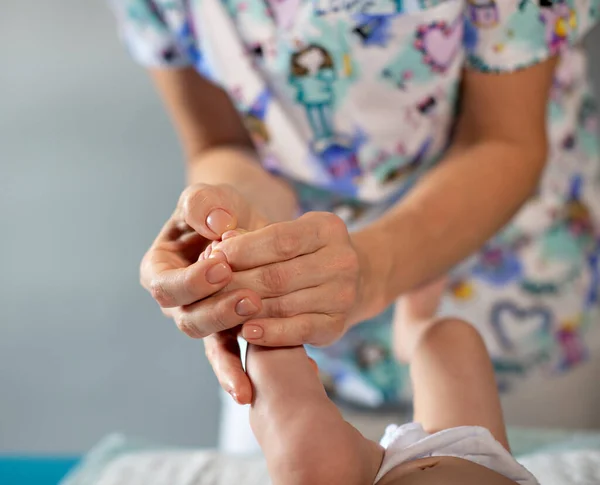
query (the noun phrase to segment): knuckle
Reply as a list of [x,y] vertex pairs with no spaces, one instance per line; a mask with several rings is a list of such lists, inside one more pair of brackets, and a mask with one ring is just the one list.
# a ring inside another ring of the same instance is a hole
[[341,307],[346,309],[350,307],[354,304],[357,294],[357,287],[349,285],[345,285],[340,291],[338,295],[338,300]]
[[291,259],[297,255],[299,244],[298,238],[293,234],[280,229],[276,232],[274,241],[275,251],[277,255],[281,258],[285,260]]
[[324,246],[330,241],[331,237],[331,229],[326,222],[320,221],[317,223],[312,225],[312,237],[316,244],[320,246]]
[[341,252],[338,257],[338,262],[340,266],[339,270],[346,272],[357,272],[359,268],[359,259],[357,254],[355,250],[349,247],[347,250]]
[[288,286],[289,281],[289,277],[283,269],[281,265],[277,264],[275,264],[264,267],[261,273],[262,284],[268,293],[276,294],[277,295],[285,292]]
[[206,336],[201,333],[192,320],[190,314],[182,311],[176,316],[175,321],[177,326],[179,330],[187,335],[192,338],[202,338]]
[[183,190],[181,194],[178,202],[178,206],[185,211],[189,208],[191,201],[195,200],[197,192],[201,190],[201,186],[197,185],[190,185]]
[[297,334],[299,342],[306,343],[313,345],[317,345],[319,342],[315,342],[312,321],[307,317],[299,320],[297,328]]
[[165,286],[163,281],[159,278],[154,278],[150,283],[149,287],[149,291],[154,300],[158,303],[161,307],[166,308],[174,306],[174,300],[173,296],[169,290]]
[[343,315],[337,315],[331,318],[330,327],[331,333],[330,340],[328,344],[335,342],[344,332],[345,328],[345,319]]
[[272,312],[274,316],[281,317],[290,317],[294,316],[298,314],[297,306],[293,300],[289,298],[283,298],[279,298],[273,299],[272,304]]
[[228,320],[226,316],[226,309],[224,305],[221,305],[215,309],[211,318],[211,322],[214,332],[218,332],[223,331],[229,329]]
[[327,223],[328,218],[331,214],[327,212],[308,212],[301,217],[310,225],[312,234],[310,235],[314,238],[320,243],[329,238],[330,229]]
[[184,190],[180,198],[179,205],[182,209],[184,218],[187,223],[190,219],[190,216],[197,211],[199,207],[214,198],[216,188],[205,184],[198,184],[188,187]]
[[314,212],[306,215],[306,220],[310,223],[312,235],[319,245],[324,245],[328,243],[332,240],[343,238],[348,238],[348,231],[346,225],[342,219],[333,213],[325,212]]
[[328,230],[331,236],[347,235],[347,228],[345,222],[338,216],[332,213],[323,213],[322,218],[323,224]]

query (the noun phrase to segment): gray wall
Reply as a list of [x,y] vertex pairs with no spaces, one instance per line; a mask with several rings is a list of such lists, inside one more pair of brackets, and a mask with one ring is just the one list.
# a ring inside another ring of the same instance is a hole
[[36,3],[0,0],[0,450],[77,451],[91,447],[106,432],[117,430],[175,444],[214,445],[216,438],[218,403],[216,382],[205,360],[201,343],[184,337],[138,285],[138,262],[164,220],[168,217],[183,185],[183,168],[175,136],[143,71],[132,64],[116,39],[113,19],[102,1],[65,0]]
[[117,41],[113,21],[102,1],[59,0],[33,3],[16,0],[0,0],[0,306],[0,451],[13,450],[68,452],[87,449],[108,431],[118,430],[172,444],[211,445],[215,443],[218,406],[215,381],[204,358],[201,344],[183,337],[137,285],[138,260],[166,217],[182,187],[183,173],[177,144],[160,104],[143,72],[131,63]]

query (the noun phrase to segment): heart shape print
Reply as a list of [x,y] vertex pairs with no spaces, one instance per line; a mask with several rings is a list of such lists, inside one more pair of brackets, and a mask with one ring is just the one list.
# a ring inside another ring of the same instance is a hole
[[433,71],[443,73],[449,68],[459,52],[462,43],[464,23],[459,19],[450,25],[443,21],[434,22],[427,25],[421,25],[417,30],[414,47],[422,53],[424,62],[431,67]]
[[506,350],[514,350],[516,342],[521,342],[536,335],[541,336],[550,334],[551,330],[552,314],[549,309],[541,306],[534,306],[527,308],[522,308],[509,301],[504,301],[496,303],[492,310],[491,321],[494,332],[501,346]]

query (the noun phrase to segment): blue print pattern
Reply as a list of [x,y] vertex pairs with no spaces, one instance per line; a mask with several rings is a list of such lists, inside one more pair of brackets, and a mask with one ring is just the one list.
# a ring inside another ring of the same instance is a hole
[[[343,215],[350,227],[370,221],[390,208],[444,157],[459,106],[461,74],[466,68],[494,74],[521,70],[560,54],[548,104],[549,161],[536,193],[507,227],[471,258],[452,271],[443,309],[475,323],[487,341],[502,389],[509,389],[513,380],[533,372],[563,373],[589,357],[584,337],[597,312],[600,287],[600,154],[597,141],[598,109],[588,81],[588,68],[580,41],[598,21],[600,0],[112,0],[124,40],[135,58],[146,66],[178,67],[191,66],[226,89],[237,106],[267,169],[291,180],[303,210],[329,210]],[[394,362],[391,339],[392,308],[379,317],[355,327],[339,342],[326,349],[311,349],[334,395],[361,406],[376,407],[406,401],[410,392],[405,368]]]

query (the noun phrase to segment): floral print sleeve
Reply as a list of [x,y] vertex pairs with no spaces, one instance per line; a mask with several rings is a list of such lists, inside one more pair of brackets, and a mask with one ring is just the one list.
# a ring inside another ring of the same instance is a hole
[[600,0],[468,0],[466,13],[465,34],[465,43],[468,63],[471,68],[487,72],[498,72],[518,70],[543,61],[567,48],[580,42],[583,37],[596,23],[600,15]]
[[200,62],[200,54],[195,44],[194,28],[190,21],[191,16],[187,15],[188,2],[184,0],[111,0],[110,4],[118,20],[120,34],[134,59],[145,67],[162,67],[173,68],[196,65]]

